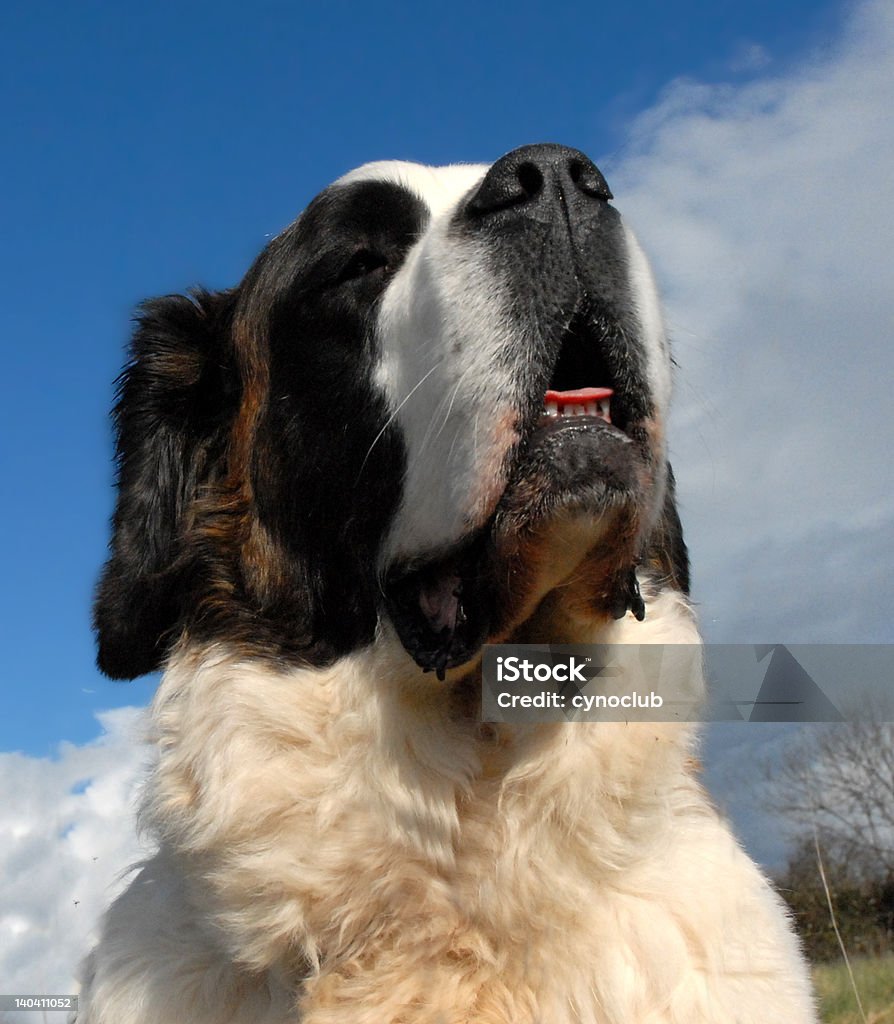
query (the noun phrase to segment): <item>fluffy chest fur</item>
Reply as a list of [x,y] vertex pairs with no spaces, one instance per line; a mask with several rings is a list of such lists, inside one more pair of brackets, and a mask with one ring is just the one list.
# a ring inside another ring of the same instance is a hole
[[[635,1021],[810,1021],[810,995],[779,902],[718,819],[694,777],[692,729],[687,726],[646,724],[483,729],[468,713],[466,697],[435,683],[424,688],[386,648],[374,648],[325,670],[271,672],[224,650],[176,655],[153,707],[161,754],[145,812],[163,838],[161,853],[147,865],[110,914],[105,942],[134,976],[123,1003],[114,998],[121,979],[104,964],[93,983],[96,1002],[108,1006],[96,1021],[176,1020],[186,1007],[196,1024],[234,1021],[377,1022],[565,1022],[607,1024]],[[680,599],[665,596],[649,606],[649,635],[656,642],[694,642],[694,624]],[[638,625],[631,616],[598,638],[622,643]],[[145,1015],[128,1015],[136,991]]]

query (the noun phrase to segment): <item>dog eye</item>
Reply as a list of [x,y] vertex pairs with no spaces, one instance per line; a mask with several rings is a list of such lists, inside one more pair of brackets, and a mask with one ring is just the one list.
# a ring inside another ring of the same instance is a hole
[[357,279],[387,268],[387,259],[383,254],[367,249],[361,249],[356,251],[342,268],[335,283],[340,284]]

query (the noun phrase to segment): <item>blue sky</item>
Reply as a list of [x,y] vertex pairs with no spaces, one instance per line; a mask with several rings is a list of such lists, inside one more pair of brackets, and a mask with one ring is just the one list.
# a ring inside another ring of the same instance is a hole
[[[519,144],[553,140],[580,147],[596,158],[655,265],[680,368],[670,439],[703,631],[714,642],[894,642],[894,472],[889,448],[893,436],[894,212],[894,8],[888,1],[712,3],[440,5],[130,4],[7,2],[0,12],[4,203],[0,252],[4,583],[0,590],[4,629],[3,714],[0,718],[0,974],[8,991],[64,990],[122,868],[139,855],[131,824],[133,799],[148,753],[136,740],[155,679],[113,684],[95,671],[89,621],[91,593],[104,556],[113,497],[109,408],[133,308],[142,298],[201,284],[217,288],[236,283],[259,248],[333,178],[368,159],[399,157],[433,163],[491,160]],[[762,810],[758,766],[787,740],[783,730],[733,726],[711,729],[705,751],[709,779],[755,857],[777,867],[785,857],[781,823]]]
[[202,4],[6,3],[0,26],[0,74],[3,80],[6,208],[0,270],[0,325],[6,370],[2,382],[5,560],[2,619],[9,630],[4,667],[7,700],[0,726],[0,748],[47,754],[63,738],[81,743],[96,733],[94,709],[146,702],[154,681],[112,685],[95,672],[89,624],[90,593],[103,557],[112,498],[108,409],[133,306],[142,298],[200,283],[220,287],[236,282],[266,238],[289,222],[316,191],[349,168],[373,158],[398,157],[433,163],[492,159],[522,142],[565,141],[600,157],[623,151],[630,123],[675,78],[736,82],[772,66],[778,70],[834,37],[843,14],[838,4],[712,2],[603,5],[515,3],[511,8],[462,2],[435,5],[363,4]]

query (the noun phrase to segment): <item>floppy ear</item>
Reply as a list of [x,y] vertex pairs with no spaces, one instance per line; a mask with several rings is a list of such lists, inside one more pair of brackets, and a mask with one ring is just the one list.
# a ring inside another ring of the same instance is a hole
[[196,292],[191,296],[169,296],[144,303],[138,315],[127,366],[117,383],[117,400],[114,412],[118,469],[118,495],[108,562],[99,583],[94,610],[99,669],[113,678],[132,678],[160,667],[181,621],[180,599],[196,570],[182,554],[182,535],[200,487],[220,472],[227,429],[235,402],[234,374],[229,365],[229,327],[235,293]]
[[690,588],[690,576],[688,550],[683,537],[683,531],[676,504],[675,478],[671,467],[668,463],[665,497],[662,513],[651,535],[647,557],[648,563],[658,576],[688,596]]

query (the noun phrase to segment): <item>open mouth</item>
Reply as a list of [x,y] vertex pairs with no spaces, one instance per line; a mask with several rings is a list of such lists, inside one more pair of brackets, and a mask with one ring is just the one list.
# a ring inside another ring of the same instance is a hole
[[572,419],[582,427],[588,422],[599,421],[625,434],[643,413],[634,397],[638,391],[637,370],[633,363],[627,338],[614,317],[587,309],[579,309],[571,317],[560,338],[546,379],[544,399],[535,398],[537,409],[527,420],[526,441],[528,445],[536,444],[544,427],[555,430],[565,428]]
[[611,410],[610,401],[614,390],[606,387],[589,387],[565,391],[547,390],[544,401],[546,421],[556,418],[588,415],[597,417],[611,424]]
[[389,615],[404,647],[424,671],[434,671],[442,681],[447,669],[463,664],[474,656],[488,636],[493,614],[493,594],[490,582],[487,531],[481,531],[472,541],[409,571],[403,568],[391,573],[386,581],[385,590]]
[[[435,553],[422,564],[398,567],[387,578],[385,592],[389,615],[406,650],[424,670],[436,672],[443,680],[446,670],[470,661],[494,629],[507,623],[506,605],[514,600],[504,584],[518,569],[517,536],[537,536],[564,514],[591,516],[594,522],[605,508],[626,502],[633,508],[641,491],[642,455],[625,429],[629,422],[625,399],[617,384],[625,385],[625,374],[611,372],[619,353],[613,350],[613,332],[597,320],[575,316],[565,331],[541,401],[525,416],[528,426],[514,455],[505,490],[491,520],[473,536],[439,556]],[[620,615],[630,606],[639,617],[640,599],[634,590],[621,596]],[[629,590],[631,573],[629,569],[618,576]],[[609,613],[619,616],[614,604]]]

